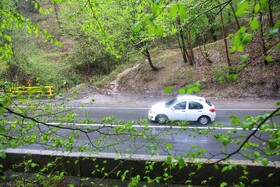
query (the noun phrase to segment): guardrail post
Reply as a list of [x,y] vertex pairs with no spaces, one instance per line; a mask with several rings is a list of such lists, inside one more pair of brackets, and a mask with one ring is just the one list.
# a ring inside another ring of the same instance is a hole
[[49,86],[49,92],[51,97],[53,95],[52,91],[53,93],[52,86]]

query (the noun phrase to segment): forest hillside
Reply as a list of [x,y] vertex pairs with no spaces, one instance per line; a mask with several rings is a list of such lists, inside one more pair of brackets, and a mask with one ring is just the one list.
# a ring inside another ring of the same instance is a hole
[[226,1],[222,3],[211,1],[183,1],[178,2],[166,1],[145,1],[141,2],[125,1],[104,1],[97,3],[75,1],[59,2],[40,1],[17,1],[13,4],[6,3],[15,13],[3,15],[2,32],[0,37],[3,44],[1,55],[0,78],[4,81],[11,82],[16,85],[27,86],[27,81],[32,85],[50,85],[54,87],[56,94],[64,93],[63,85],[66,81],[69,88],[75,87],[82,84],[93,86],[98,89],[122,93],[131,93],[143,95],[162,95],[167,87],[173,87],[171,94],[175,94],[191,85],[201,90],[200,94],[205,96],[229,98],[234,97],[280,97],[280,50],[279,18],[280,4],[277,0],[268,5],[261,0],[259,5],[245,1]]
[[[264,97],[280,97],[280,51],[275,51],[271,54],[276,61],[266,66],[262,65],[262,56],[251,61],[250,64],[239,73],[239,78],[232,82],[226,81],[219,81],[217,72],[227,65],[225,53],[223,53],[224,44],[222,40],[208,44],[202,47],[201,46],[195,48],[194,52],[195,56],[195,65],[193,66],[183,63],[180,51],[180,49],[167,49],[155,51],[155,65],[160,69],[154,72],[144,60],[141,64],[121,77],[119,83],[119,90],[122,92],[131,92],[139,94],[151,94],[160,95],[164,94],[164,88],[168,86],[174,86],[173,95],[181,88],[199,81],[203,88],[200,93],[200,95],[211,97],[225,98]],[[256,39],[250,43],[247,52],[256,57],[261,53],[259,40]],[[202,49],[208,52],[208,59],[204,58]],[[237,58],[236,56],[232,56],[232,58]]]

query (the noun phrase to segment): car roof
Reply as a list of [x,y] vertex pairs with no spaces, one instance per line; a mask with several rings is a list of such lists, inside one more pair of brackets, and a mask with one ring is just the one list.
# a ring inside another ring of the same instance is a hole
[[185,100],[192,100],[205,101],[205,98],[203,97],[198,96],[194,95],[184,94],[180,94],[182,95],[177,95],[177,99],[178,101]]

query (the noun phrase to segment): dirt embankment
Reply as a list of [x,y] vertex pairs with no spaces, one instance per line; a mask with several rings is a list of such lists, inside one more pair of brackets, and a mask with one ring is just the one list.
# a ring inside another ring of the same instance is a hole
[[[227,101],[237,101],[238,105],[242,105],[242,102],[257,103],[262,103],[260,107],[266,105],[272,108],[275,104],[276,100],[280,99],[280,50],[271,48],[269,52],[273,59],[268,65],[264,65],[264,60],[262,56],[262,51],[260,41],[255,38],[246,49],[245,54],[250,54],[247,65],[242,64],[239,59],[241,54],[231,54],[231,63],[236,67],[244,67],[237,73],[238,79],[231,83],[227,81],[224,83],[220,83],[217,78],[217,73],[228,65],[226,59],[225,52],[222,41],[204,46],[203,49],[199,47],[194,49],[195,59],[195,65],[191,66],[183,62],[180,51],[180,49],[170,49],[158,50],[152,53],[154,65],[160,68],[158,71],[153,71],[146,61],[125,70],[115,77],[116,79],[103,88],[99,88],[85,84],[78,85],[67,93],[65,97],[84,103],[91,103],[107,105],[131,105],[146,106],[157,101],[170,98],[177,94],[178,89],[195,82],[200,81],[203,87],[202,91],[198,95],[206,97],[221,103],[221,105]],[[169,94],[164,94],[163,91],[165,86],[174,86],[174,91]],[[273,101],[269,105],[265,102],[269,100]],[[207,53],[207,59],[204,57]]]
[[[196,65],[192,66],[183,62],[180,49],[171,49],[159,50],[153,53],[154,58],[153,61],[155,66],[159,67],[159,71],[153,71],[149,66],[147,62],[143,62],[124,75],[118,78],[118,92],[123,93],[131,93],[139,95],[163,95],[164,87],[173,85],[175,89],[172,94],[175,95],[178,89],[198,81],[202,82],[203,88],[199,94],[206,97],[231,98],[280,98],[280,50],[272,48],[269,52],[273,59],[268,65],[264,65],[264,59],[262,56],[262,51],[259,38],[252,41],[243,54],[250,54],[246,66],[240,62],[240,54],[230,54],[231,63],[237,70],[238,79],[231,83],[228,80],[221,84],[218,80],[217,72],[222,70],[228,65],[222,41],[211,44],[209,44],[202,48],[198,47],[194,49],[195,59]],[[208,59],[204,58],[207,53]],[[227,74],[223,74],[223,76],[227,76]]]

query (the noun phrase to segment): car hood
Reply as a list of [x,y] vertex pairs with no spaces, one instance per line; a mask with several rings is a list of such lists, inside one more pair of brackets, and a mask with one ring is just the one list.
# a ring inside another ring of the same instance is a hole
[[165,104],[165,102],[161,102],[159,103],[158,103],[152,106],[150,109],[151,110],[161,111],[166,109]]

